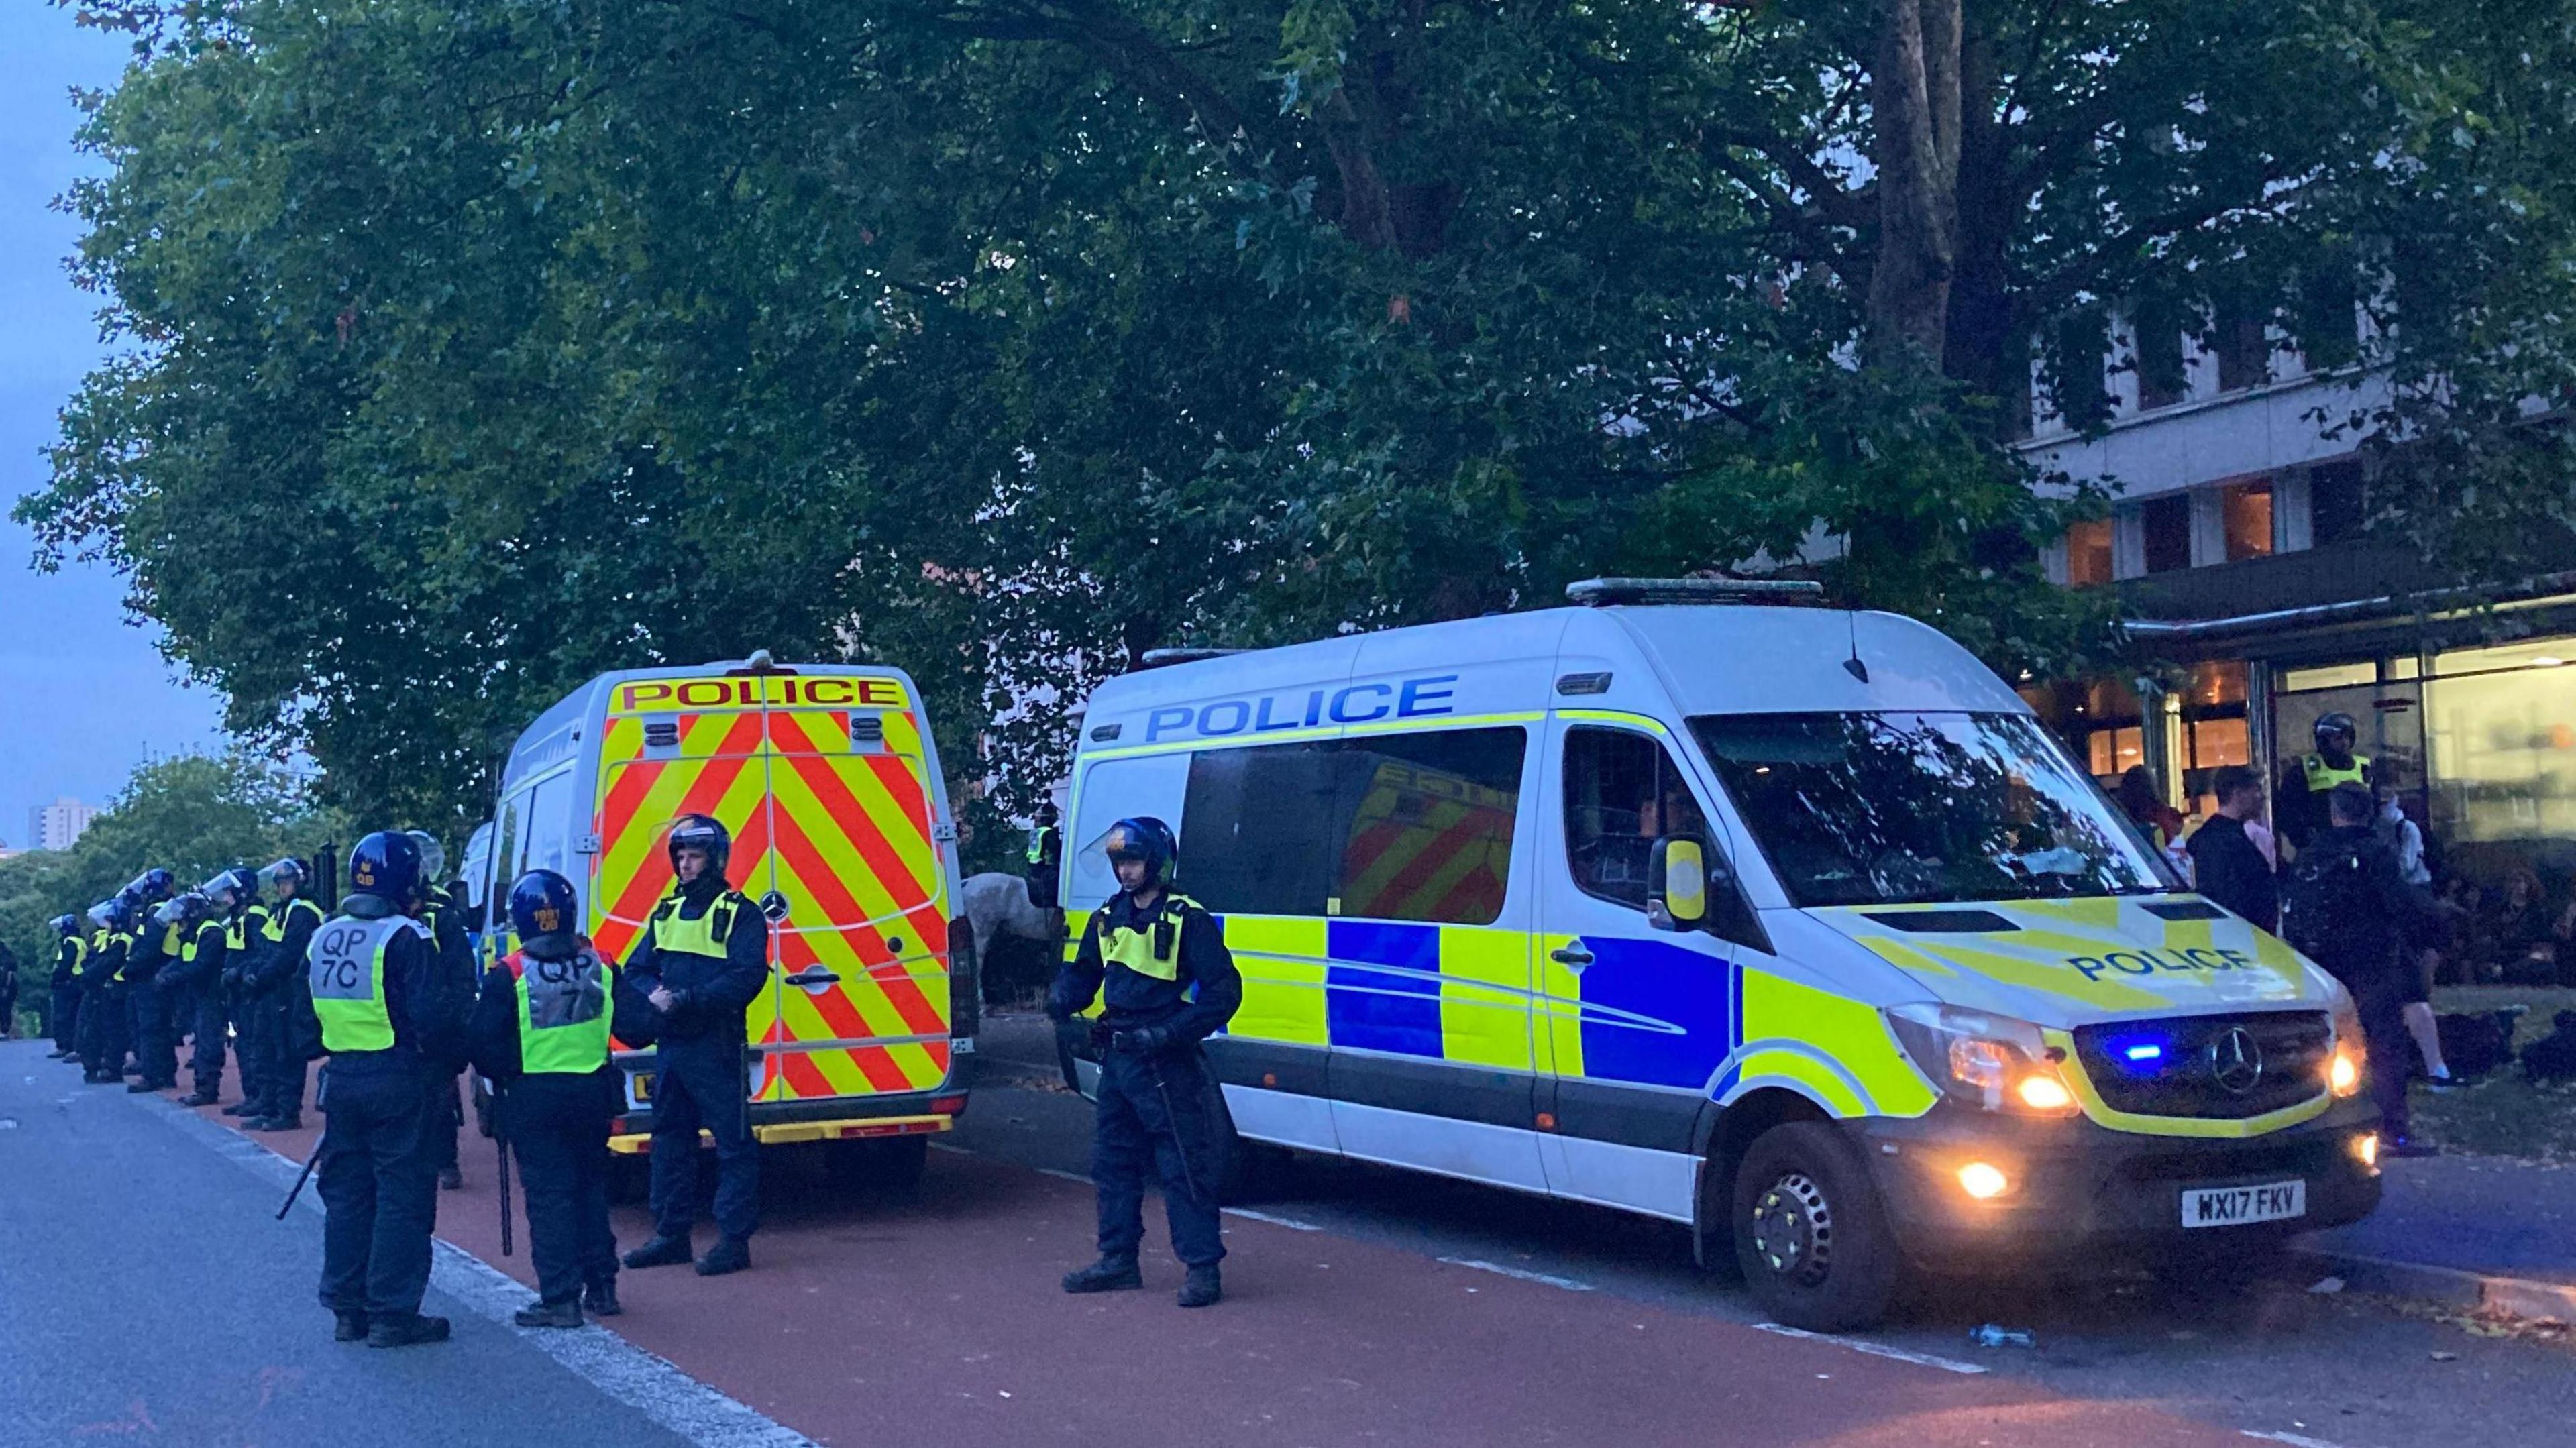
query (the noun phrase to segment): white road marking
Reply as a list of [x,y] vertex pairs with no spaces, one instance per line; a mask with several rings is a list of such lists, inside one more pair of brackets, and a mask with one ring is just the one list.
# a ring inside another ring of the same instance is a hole
[[[594,1322],[578,1330],[511,1328],[516,1338],[583,1378],[606,1396],[638,1410],[659,1425],[701,1448],[817,1448],[812,1440],[690,1376]],[[442,1240],[434,1242],[432,1286],[482,1317],[508,1327],[513,1314],[530,1300],[530,1290],[488,1264]],[[223,1156],[264,1177],[283,1190],[293,1187],[303,1165],[169,1101],[145,1098],[167,1121]],[[324,1209],[309,1182],[297,1205],[316,1215]]]
[[1475,1259],[1449,1256],[1443,1256],[1436,1259],[1441,1263],[1471,1268],[1570,1291],[1585,1292],[1594,1290],[1591,1284],[1568,1278]]
[[1756,1329],[1782,1336],[1831,1344],[1864,1354],[1962,1374],[1983,1374],[1989,1370],[1982,1365],[1915,1352],[1864,1339],[1812,1332],[1773,1322],[1752,1324]]
[[2340,1448],[2329,1441],[2300,1434],[2246,1429],[2240,1430],[2243,1436],[2253,1439],[2290,1445],[2290,1448]]
[[1239,1207],[1228,1207],[1223,1209],[1226,1214],[1303,1232],[1319,1232],[1325,1230],[1318,1225],[1291,1218]]

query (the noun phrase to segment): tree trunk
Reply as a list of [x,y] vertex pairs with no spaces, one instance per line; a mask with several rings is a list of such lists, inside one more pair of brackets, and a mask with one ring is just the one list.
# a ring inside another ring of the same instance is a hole
[[1993,113],[1999,80],[1988,16],[1992,5],[1971,3],[1966,7],[1960,70],[1962,113],[1956,182],[1957,223],[1942,365],[1946,375],[2005,402],[1999,422],[2007,431],[2020,413],[2012,393],[2029,389],[2027,357],[2008,286],[2007,254],[2016,213],[2005,189],[2009,179],[2008,133]]
[[1961,110],[1961,0],[1880,0],[1878,57],[1871,83],[1881,226],[1869,300],[1870,350],[1874,360],[1891,364],[1912,356],[1936,370],[1943,364],[1951,287],[1957,259],[1958,176]]

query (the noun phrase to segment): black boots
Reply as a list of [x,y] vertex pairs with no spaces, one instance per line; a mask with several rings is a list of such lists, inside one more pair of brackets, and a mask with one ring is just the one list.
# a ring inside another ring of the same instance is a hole
[[407,1320],[371,1322],[366,1341],[370,1348],[395,1348],[448,1341],[451,1334],[451,1324],[443,1317],[415,1314]]
[[614,1278],[591,1283],[586,1290],[582,1305],[591,1316],[608,1317],[622,1315],[622,1307],[617,1297]]
[[217,1105],[220,1099],[217,1093],[199,1089],[179,1099],[179,1104],[194,1108]]
[[335,1319],[334,1341],[341,1343],[363,1342],[369,1337],[369,1322],[364,1312],[336,1312]]
[[723,1275],[746,1269],[751,1265],[746,1241],[722,1237],[696,1264],[697,1275],[709,1277]]
[[1132,1256],[1116,1257],[1104,1256],[1093,1264],[1066,1274],[1062,1281],[1063,1291],[1078,1294],[1140,1289],[1143,1283],[1137,1258]]
[[582,1327],[584,1322],[582,1307],[579,1299],[570,1299],[557,1303],[538,1302],[517,1311],[513,1318],[515,1325],[522,1328],[555,1328],[572,1329]]
[[641,1246],[625,1254],[621,1260],[626,1269],[637,1270],[665,1265],[675,1265],[691,1261],[693,1253],[690,1242],[685,1238],[657,1236]]
[[1189,1266],[1185,1281],[1177,1296],[1178,1305],[1183,1308],[1197,1308],[1212,1305],[1221,1300],[1222,1294],[1219,1269],[1215,1264]]

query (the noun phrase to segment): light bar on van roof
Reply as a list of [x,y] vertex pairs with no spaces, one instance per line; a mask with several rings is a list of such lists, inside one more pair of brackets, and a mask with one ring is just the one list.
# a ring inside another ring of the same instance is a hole
[[1150,669],[1195,662],[1238,654],[1246,651],[1239,648],[1217,647],[1168,647],[1147,650],[1140,657],[1141,668]]
[[1806,600],[1820,600],[1824,592],[1822,584],[1810,580],[1666,579],[1613,577],[1584,580],[1568,585],[1565,593],[1570,602],[1595,607],[1629,604],[1698,604]]

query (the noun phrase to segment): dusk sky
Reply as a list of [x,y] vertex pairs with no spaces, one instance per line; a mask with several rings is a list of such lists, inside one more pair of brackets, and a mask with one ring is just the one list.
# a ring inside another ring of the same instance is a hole
[[62,264],[78,238],[74,220],[49,206],[74,177],[97,163],[76,153],[71,139],[78,117],[68,90],[112,84],[129,53],[126,39],[76,27],[68,10],[22,0],[0,8],[0,841],[24,845],[29,807],[67,793],[103,805],[144,756],[220,745],[220,701],[210,690],[185,688],[155,650],[156,630],[131,624],[122,608],[123,580],[103,565],[75,564],[52,576],[32,571],[33,540],[27,529],[6,520],[7,506],[47,481],[42,449],[57,435],[57,411],[102,352],[94,317],[95,299],[73,286]]

